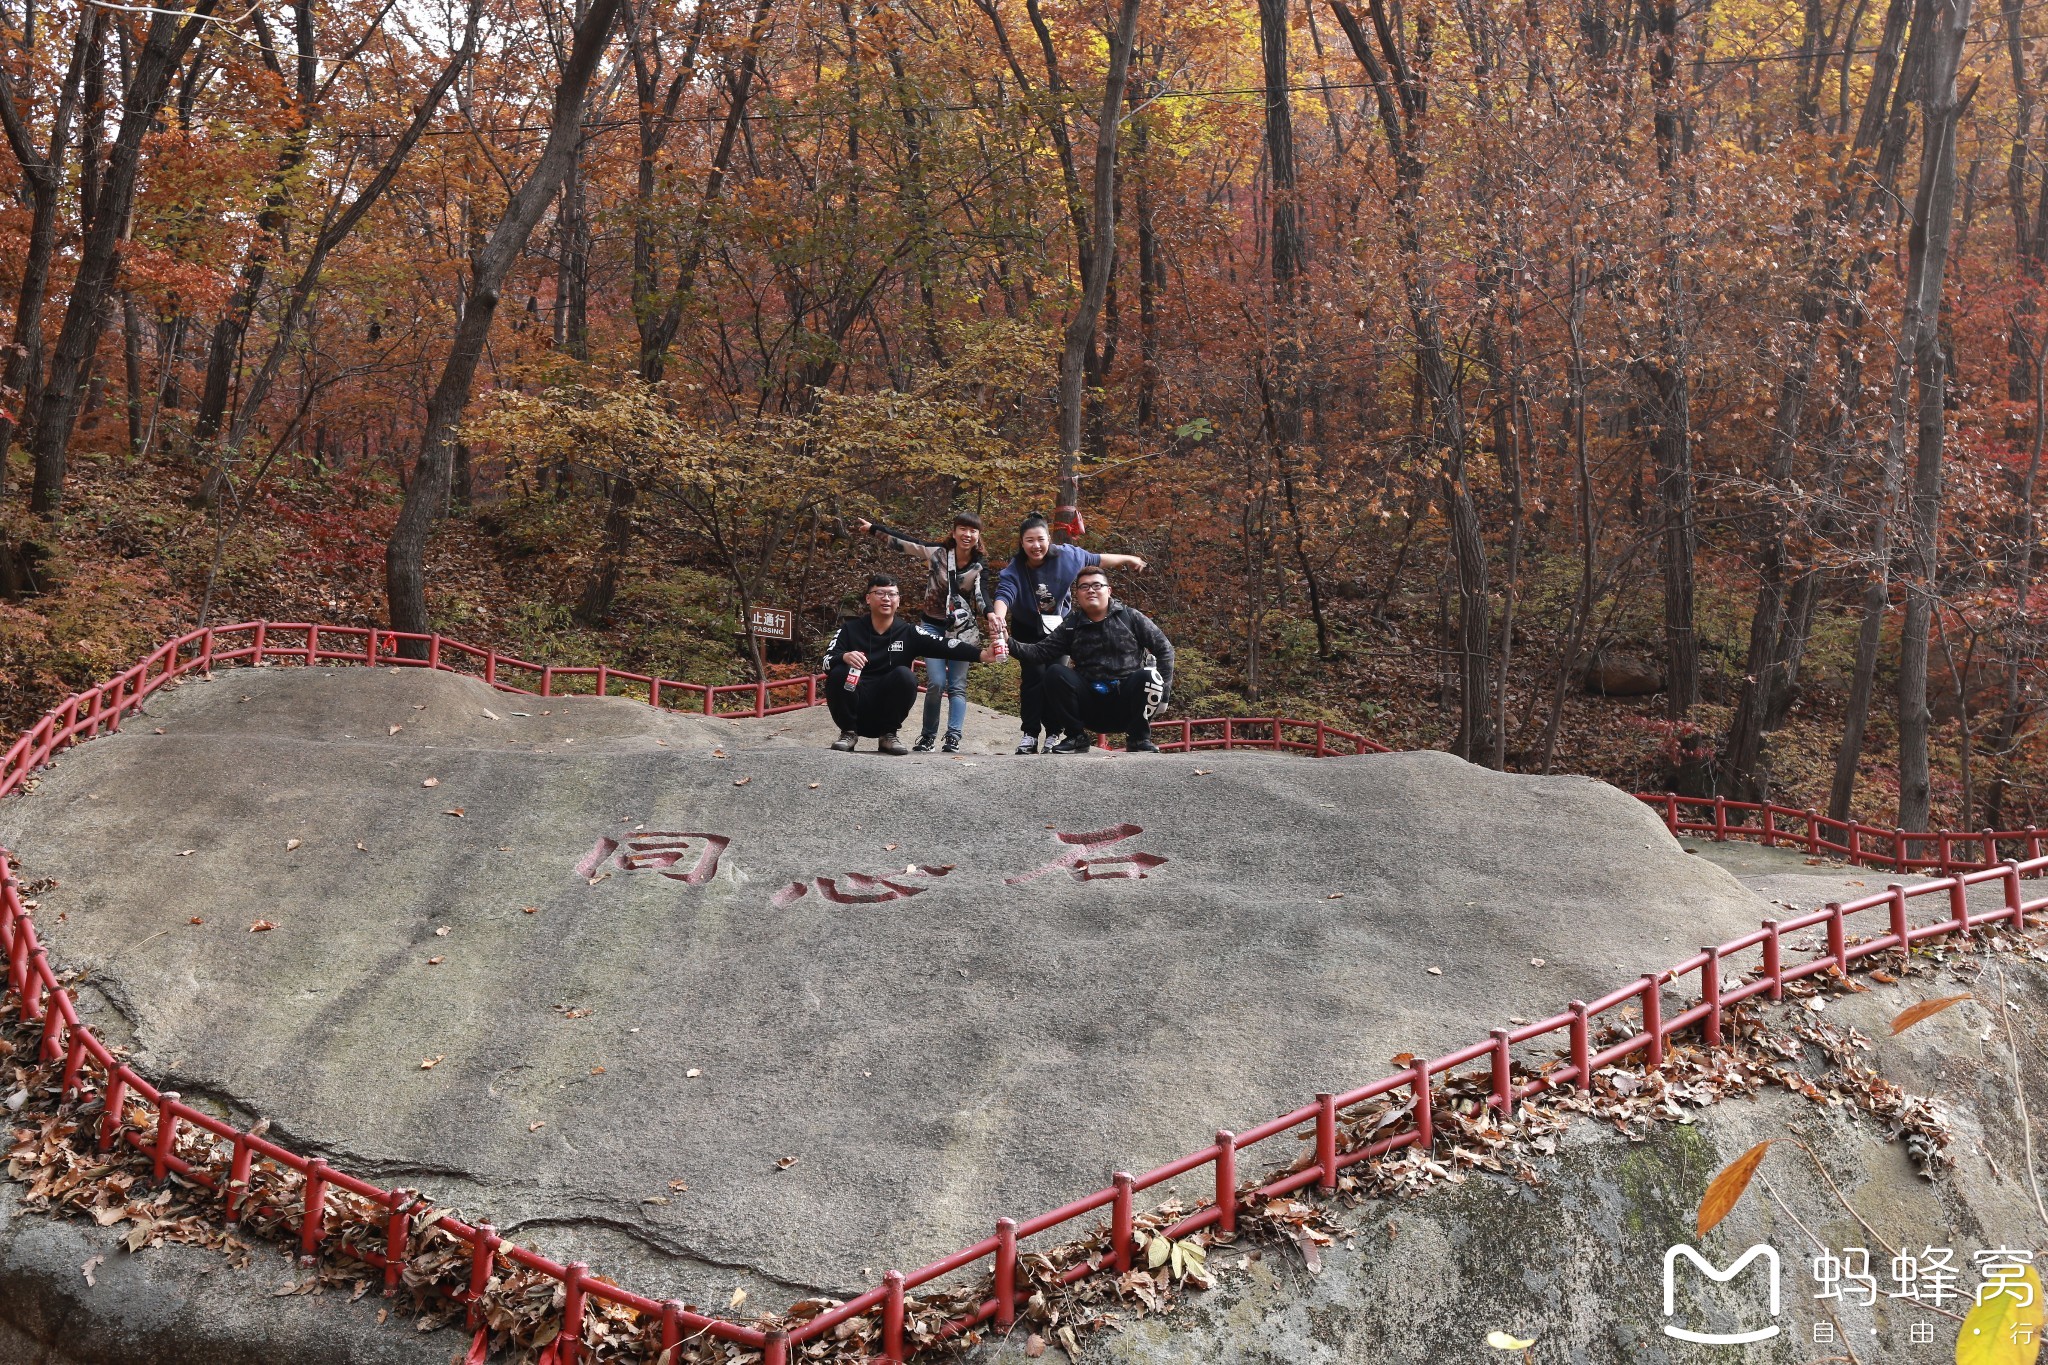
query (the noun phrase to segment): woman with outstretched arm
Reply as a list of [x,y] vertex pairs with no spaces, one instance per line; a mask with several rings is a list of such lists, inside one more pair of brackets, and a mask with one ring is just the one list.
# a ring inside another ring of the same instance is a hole
[[[923,627],[947,640],[979,647],[982,642],[977,622],[990,609],[987,598],[988,562],[981,541],[981,521],[972,512],[956,512],[948,537],[934,544],[864,518],[855,518],[860,533],[879,535],[896,548],[923,560],[927,569],[921,615]],[[921,735],[912,747],[919,752],[930,751],[936,743],[942,695],[949,712],[942,752],[958,752],[962,742],[966,708],[966,686],[969,661],[935,656],[926,660],[926,688]]]

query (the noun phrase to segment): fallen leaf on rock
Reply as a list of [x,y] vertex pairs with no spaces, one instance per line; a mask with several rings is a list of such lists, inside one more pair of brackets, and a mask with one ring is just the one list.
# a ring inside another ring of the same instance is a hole
[[747,1290],[743,1287],[735,1289],[728,1304],[730,1308],[738,1308],[744,1304],[747,1298]]
[[1194,769],[1193,771],[1193,775],[1201,776],[1206,775],[1210,775],[1213,770]]
[[751,780],[751,775],[740,779],[734,780],[733,785],[736,787],[742,787],[749,784]]
[[1706,1190],[1698,1210],[1697,1232],[1702,1238],[1729,1213],[1748,1187],[1772,1142],[1768,1140],[1753,1147],[1717,1174]]
[[501,719],[498,715],[487,708],[481,710],[481,715],[485,718],[496,720]]
[[1046,1349],[1046,1341],[1042,1336],[1033,1332],[1028,1338],[1023,1352],[1027,1358],[1035,1359],[1043,1356]]
[[383,1325],[388,1319],[389,1314],[387,1309],[381,1308],[377,1311],[376,1321],[379,1326]]
[[460,807],[446,809],[443,813],[455,818],[464,818],[464,808]]
[[434,932],[437,937],[447,937],[451,932],[451,926],[444,925],[436,928]]
[[696,1068],[690,1068],[685,1071],[686,1078],[695,1078],[699,1077],[703,1074],[701,1070]]
[[1546,959],[1540,958],[1533,958],[1529,961],[1531,966],[1540,968],[1546,966]]
[[291,851],[299,848],[302,844],[302,840],[297,838],[293,838],[288,840],[285,846],[286,851]]
[[775,1165],[778,1170],[787,1170],[794,1166],[800,1159],[795,1156],[786,1156],[777,1160]]
[[276,923],[265,919],[259,919],[251,925],[249,932],[254,933],[272,930],[278,927]]
[[1524,1351],[1533,1346],[1535,1339],[1520,1339],[1498,1329],[1489,1333],[1485,1339],[1487,1345],[1494,1349],[1504,1351]]
[[439,777],[431,777],[423,781],[422,786],[428,788],[437,787],[440,783]]
[[1443,969],[1436,966],[1431,966],[1426,969],[1428,974],[1440,976],[1443,974]]
[[528,1125],[527,1131],[530,1133],[537,1131],[541,1128],[546,1126],[545,1121],[534,1121]]
[[645,1198],[641,1201],[643,1205],[666,1205],[670,1203],[669,1197],[663,1196],[653,1196]]
[[94,1287],[96,1283],[94,1273],[97,1267],[103,1264],[105,1259],[103,1255],[94,1255],[82,1264],[81,1269],[88,1287]]
[[1909,1007],[1897,1015],[1891,1022],[1890,1033],[1895,1036],[1914,1025],[1959,1003],[1973,998],[1970,994],[1965,993],[1921,1002]]
[[420,1065],[420,1069],[425,1070],[433,1069],[443,1058],[446,1054],[442,1054],[429,1058],[423,1059]]
[[182,857],[191,856],[196,853],[196,849],[189,849],[178,852],[175,856]]
[[523,913],[529,915],[536,915],[539,911],[539,907],[533,906],[527,906],[522,908]]
[[442,956],[436,956],[428,959],[428,965],[441,965],[446,959]]
[[590,1068],[590,1074],[595,1075],[605,1074],[606,1068],[600,1065]]
[[808,790],[817,790],[821,784],[814,782],[808,784]]
[[355,845],[356,850],[367,853],[368,851],[365,845],[362,841],[357,841]]
[[895,850],[900,846],[896,843],[888,843],[883,846],[885,851],[893,851]]
[[153,734],[161,735],[166,733],[165,728],[159,727],[153,730]]
[[587,1017],[593,1012],[588,1008],[574,1008],[564,1011],[564,1018],[572,1020]]
[[1343,898],[1345,893],[1337,892],[1339,893],[1330,893],[1324,898],[1327,900],[1334,900]]
[[686,1182],[680,1179],[673,1179],[668,1182],[668,1188],[673,1192],[685,1192],[688,1188]]
[[188,917],[188,923],[194,925],[199,925],[204,923],[203,917],[196,916]]
[[388,736],[394,736],[402,730],[402,725],[397,724],[393,724],[388,727]]

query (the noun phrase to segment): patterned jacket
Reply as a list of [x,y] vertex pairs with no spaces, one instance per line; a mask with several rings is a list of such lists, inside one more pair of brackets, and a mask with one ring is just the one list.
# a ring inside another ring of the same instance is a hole
[[980,645],[981,637],[977,622],[990,607],[985,584],[990,575],[986,556],[978,549],[966,564],[959,564],[956,550],[941,544],[929,543],[879,523],[872,523],[872,533],[885,539],[896,548],[924,560],[927,567],[926,592],[920,611],[929,627],[942,633],[947,639]]

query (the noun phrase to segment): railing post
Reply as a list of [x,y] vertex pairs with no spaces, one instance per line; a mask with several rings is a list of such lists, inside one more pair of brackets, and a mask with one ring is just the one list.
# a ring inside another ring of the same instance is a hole
[[995,1287],[995,1325],[1000,1329],[1008,1329],[1014,1323],[1016,1299],[1016,1224],[1014,1219],[1004,1217],[998,1219],[996,1225],[997,1246],[995,1253],[994,1281]]
[[1906,832],[1901,828],[1895,826],[1893,830],[1895,865],[1894,870],[1902,873],[1908,871],[1910,861],[1907,850]]
[[1318,1108],[1315,1133],[1316,1160],[1320,1170],[1318,1188],[1326,1194],[1336,1190],[1337,1118],[1334,1092],[1319,1092],[1316,1097]]
[[1846,825],[1847,851],[1847,861],[1853,866],[1861,866],[1864,857],[1860,844],[1860,835],[1862,826],[1852,818]]
[[1998,864],[1997,833],[1992,829],[1986,826],[1981,832],[1983,851],[1981,862],[1981,867],[1988,868]]
[[318,623],[309,623],[307,630],[306,660],[308,668],[317,664],[318,650],[318,638],[320,627]]
[[85,1042],[85,1031],[82,1026],[71,1029],[67,1045],[66,1060],[59,1096],[64,1099],[74,1098],[80,1091],[80,1074],[86,1053]]
[[169,1162],[175,1148],[179,1122],[176,1112],[180,1097],[177,1092],[163,1091],[158,1096],[158,1121],[152,1155],[154,1179],[158,1183],[165,1182],[169,1172]]
[[609,666],[599,664],[597,671],[597,690],[596,695],[603,697],[608,695]]
[[393,1190],[386,1228],[386,1260],[383,1297],[394,1297],[400,1285],[409,1245],[415,1201],[406,1190]]
[[1761,818],[1761,832],[1763,844],[1767,847],[1776,847],[1776,832],[1774,827],[1775,807],[1766,800],[1762,805]]
[[1427,1155],[1433,1149],[1433,1099],[1429,1067],[1426,1060],[1418,1057],[1412,1065],[1409,1081],[1413,1102],[1414,1121],[1416,1126],[1415,1150]]
[[1827,924],[1828,952],[1835,962],[1836,970],[1845,978],[1849,972],[1849,962],[1846,943],[1846,930],[1844,913],[1840,903],[1831,901],[1826,906],[1829,917]]
[[2011,915],[2014,932],[2025,932],[2024,905],[2020,875],[2016,860],[2007,860],[2004,866],[2003,882],[2006,907]]
[[542,674],[540,695],[545,698],[552,696],[552,666],[543,665],[541,672]]
[[1590,1093],[1591,1087],[1590,1049],[1588,1009],[1583,1001],[1575,1000],[1570,1003],[1569,1042],[1571,1065],[1575,1073],[1575,1085],[1579,1090]]
[[882,1358],[886,1365],[903,1365],[905,1352],[904,1344],[906,1309],[904,1278],[902,1272],[892,1269],[884,1276],[888,1294],[884,1304]]
[[254,1153],[247,1135],[237,1131],[233,1144],[233,1153],[226,1195],[224,1222],[231,1227],[238,1223],[250,1180]]
[[770,1330],[764,1334],[762,1358],[762,1365],[787,1365],[788,1353],[788,1339],[786,1330],[778,1328]]
[[563,1326],[557,1342],[560,1365],[577,1365],[582,1356],[580,1338],[586,1298],[584,1282],[588,1274],[587,1263],[577,1261],[568,1265],[564,1276],[565,1296]]
[[1937,844],[1937,867],[1945,874],[1952,872],[1951,843],[1951,831],[1943,827],[1936,832]]
[[493,1273],[496,1253],[500,1240],[491,1224],[482,1222],[474,1229],[471,1239],[471,1266],[466,1323],[470,1330],[475,1330],[483,1321],[482,1301]]
[[1818,855],[1820,848],[1819,817],[1816,808],[1805,808],[1804,815],[1807,825],[1807,848],[1810,855]]
[[1219,1211],[1218,1230],[1225,1235],[1234,1235],[1237,1223],[1237,1183],[1235,1153],[1235,1135],[1228,1130],[1219,1130],[1216,1135],[1215,1180],[1215,1200]]
[[1646,1067],[1653,1070],[1662,1066],[1664,1058],[1664,1043],[1660,976],[1654,973],[1643,976],[1642,1007],[1645,1034],[1649,1040],[1646,1055]]
[[2040,832],[2035,825],[2029,824],[2025,828],[2028,850],[2028,856],[2030,860],[2038,859],[2042,856]]
[[440,654],[442,638],[438,633],[432,633],[429,638],[427,666],[430,670],[437,670],[441,668]]
[[312,1264],[317,1258],[322,1237],[327,1187],[327,1165],[322,1159],[314,1158],[308,1162],[305,1174],[305,1193],[300,1244],[300,1259],[302,1264]]
[[1967,903],[1967,890],[1959,877],[1952,877],[1948,889],[1954,931],[1959,939],[1966,938],[1969,930],[1969,915]]
[[[670,1299],[662,1303],[660,1336],[658,1342],[659,1358],[667,1365],[674,1365],[676,1348],[680,1346],[682,1339],[680,1316],[684,1307],[680,1300]],[[892,1360],[889,1365],[901,1365],[900,1360]]]
[[1675,837],[1679,832],[1679,819],[1678,798],[1676,793],[1667,791],[1664,795],[1667,827]]
[[255,625],[252,656],[251,660],[252,666],[262,663],[267,630],[268,621],[258,621]]
[[1770,982],[1769,999],[1775,1002],[1782,1001],[1784,981],[1782,966],[1782,936],[1778,919],[1765,919],[1762,924],[1768,935],[1762,946],[1763,971]]
[[117,1065],[112,1069],[107,1085],[98,1143],[99,1150],[106,1151],[112,1147],[125,1118],[124,1111],[128,1078],[126,1066]]
[[496,686],[496,668],[500,657],[495,649],[486,652],[484,667],[484,680],[487,685]]
[[1119,1273],[1128,1272],[1132,1267],[1132,1254],[1134,1215],[1134,1175],[1120,1171],[1113,1174],[1114,1196],[1112,1206],[1112,1263]]
[[1514,1107],[1510,1031],[1505,1028],[1494,1028],[1490,1034],[1494,1043],[1492,1054],[1492,1092],[1490,1102],[1502,1115],[1511,1115]]
[[44,1015],[44,983],[47,970],[47,949],[38,943],[25,965],[22,986],[22,1019],[27,1022],[40,1021]]
[[1890,934],[1897,942],[1901,955],[1902,966],[1906,961],[1910,952],[1911,937],[1907,911],[1907,899],[1903,885],[1891,882],[1886,888],[1890,898],[1889,910]]
[[1719,1047],[1722,1042],[1720,960],[1718,946],[1711,945],[1701,950],[1706,953],[1706,960],[1701,969],[1703,998],[1708,1008],[1703,1024],[1704,1042],[1711,1047]]
[[1725,796],[1717,794],[1713,799],[1714,835],[1715,842],[1725,842],[1727,837],[1726,802]]

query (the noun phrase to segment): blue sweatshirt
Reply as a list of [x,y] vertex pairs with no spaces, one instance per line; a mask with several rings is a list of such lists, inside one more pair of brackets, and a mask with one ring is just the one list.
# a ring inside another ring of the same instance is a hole
[[996,601],[1008,604],[1012,635],[1021,640],[1037,640],[1044,635],[1037,617],[1062,616],[1072,609],[1071,589],[1081,570],[1101,565],[1101,555],[1070,543],[1051,546],[1044,561],[1034,569],[1027,565],[1021,552],[1012,558],[997,578]]

